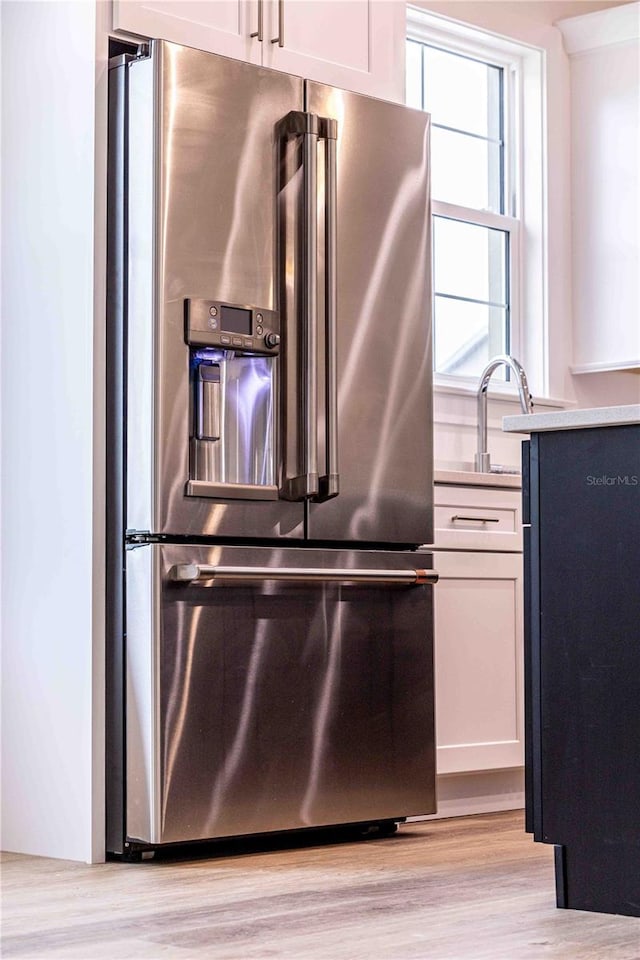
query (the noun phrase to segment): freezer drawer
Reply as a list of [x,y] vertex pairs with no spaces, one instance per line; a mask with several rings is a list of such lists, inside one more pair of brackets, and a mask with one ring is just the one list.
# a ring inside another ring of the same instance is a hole
[[[365,579],[371,570],[411,571],[432,566],[430,554],[168,545],[149,545],[127,552],[127,780],[126,833],[129,839],[155,844],[428,814],[435,810],[431,586],[397,582],[331,582],[332,571],[349,568]],[[286,579],[211,579],[211,568],[287,570]]]

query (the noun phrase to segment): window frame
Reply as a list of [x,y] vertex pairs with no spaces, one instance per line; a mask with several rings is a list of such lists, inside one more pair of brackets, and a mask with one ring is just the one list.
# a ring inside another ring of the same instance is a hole
[[[546,199],[544,72],[544,50],[408,5],[406,38],[503,68],[504,151],[504,215],[431,199],[431,214],[503,231],[508,234],[509,305],[509,352],[524,364],[537,395],[548,396],[547,258]],[[434,368],[434,386],[463,393],[476,389],[478,376],[464,376],[437,372]],[[507,394],[513,390],[505,383]],[[499,392],[504,386],[496,382]]]
[[[506,352],[518,358],[521,353],[520,318],[520,292],[519,273],[520,251],[520,222],[512,217],[479,210],[432,199],[431,206],[432,225],[435,216],[497,230],[507,235],[507,320],[508,324]],[[434,381],[450,384],[455,382],[476,384],[479,375],[464,376],[437,371],[434,365]],[[434,307],[436,293],[434,285],[433,296]]]

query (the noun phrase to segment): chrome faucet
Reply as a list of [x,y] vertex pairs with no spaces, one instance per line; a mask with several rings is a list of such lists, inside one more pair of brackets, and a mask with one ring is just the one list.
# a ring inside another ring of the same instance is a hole
[[487,393],[490,380],[492,375],[497,368],[502,365],[506,366],[512,370],[516,379],[520,402],[523,413],[528,414],[533,413],[533,401],[529,389],[526,375],[523,367],[516,359],[508,355],[501,355],[492,359],[487,365],[481,375],[477,393],[477,451],[475,457],[475,472],[491,473],[490,455],[487,449],[488,444],[487,435]]

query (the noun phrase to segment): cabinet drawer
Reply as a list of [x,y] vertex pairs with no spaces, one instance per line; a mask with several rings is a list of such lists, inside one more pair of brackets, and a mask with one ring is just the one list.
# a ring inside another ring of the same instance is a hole
[[522,548],[521,507],[521,494],[520,490],[436,485],[434,489],[434,546],[443,549],[483,550],[520,552]]

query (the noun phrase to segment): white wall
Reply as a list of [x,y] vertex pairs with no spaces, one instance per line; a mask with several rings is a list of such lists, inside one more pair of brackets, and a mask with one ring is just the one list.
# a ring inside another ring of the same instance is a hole
[[[585,407],[639,402],[640,380],[637,374],[626,372],[573,376],[569,368],[573,364],[571,210],[571,89],[570,66],[560,31],[554,24],[559,19],[579,15],[618,4],[589,0],[585,2],[530,2],[526,0],[494,0],[410,0],[415,6],[542,49],[546,59],[547,162],[548,280],[548,309],[549,395],[559,400]],[[472,462],[475,448],[475,403],[472,397],[438,392],[435,399],[435,460]],[[500,432],[501,416],[515,411],[515,399],[510,403],[502,399],[489,401],[489,447],[493,461],[518,464],[520,440],[516,437],[504,438]]]
[[[2,2],[2,478],[2,844],[4,849],[87,861],[100,856],[100,836],[95,830],[102,804],[101,701],[94,705],[93,691],[102,687],[100,631],[94,636],[96,613],[92,599],[101,549],[94,536],[94,477],[99,505],[103,479],[94,475],[94,441],[102,442],[94,429],[94,204],[102,202],[95,193],[96,10],[90,2]],[[99,510],[95,521],[99,542],[102,520]]]

